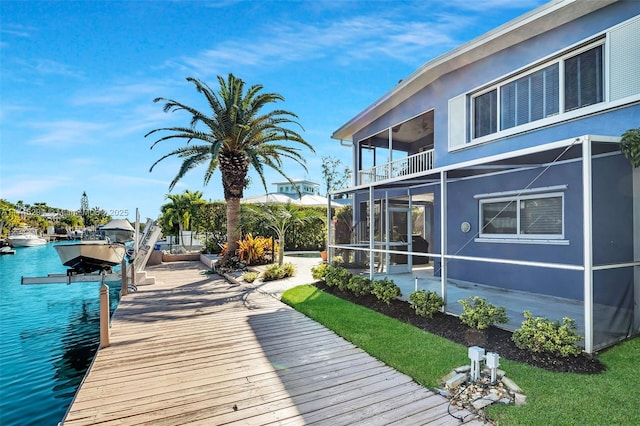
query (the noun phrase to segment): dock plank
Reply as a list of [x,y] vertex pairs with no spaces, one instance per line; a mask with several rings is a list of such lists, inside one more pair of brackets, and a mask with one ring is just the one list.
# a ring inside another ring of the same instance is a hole
[[196,262],[177,262],[149,268],[157,282],[152,285],[140,286],[139,291],[123,297],[112,321],[111,345],[99,351],[64,420],[63,425],[213,425],[230,424],[245,425],[362,424],[421,423],[432,421],[456,426],[460,422],[446,413],[447,401],[372,357],[330,331],[275,299],[252,289],[232,284],[216,275],[203,275],[204,265]]

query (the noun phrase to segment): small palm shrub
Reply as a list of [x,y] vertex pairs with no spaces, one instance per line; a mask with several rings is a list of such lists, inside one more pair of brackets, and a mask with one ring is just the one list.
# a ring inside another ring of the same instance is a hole
[[541,352],[548,353],[565,357],[579,355],[583,350],[575,344],[583,338],[575,334],[576,324],[575,320],[564,317],[561,325],[559,321],[552,321],[546,318],[538,317],[534,318],[529,311],[524,311],[525,320],[520,327],[513,332],[512,339],[518,348],[523,349],[527,349],[533,352]]
[[338,266],[328,265],[327,270],[325,277],[325,281],[328,286],[331,287],[337,286],[341,290],[345,289],[352,275],[344,268]]
[[371,280],[365,277],[358,275],[353,275],[350,279],[347,285],[347,289],[349,290],[357,296],[361,296],[366,295],[371,293],[372,287]]
[[484,330],[497,323],[507,323],[509,319],[506,314],[506,309],[503,307],[499,307],[487,302],[486,298],[481,298],[477,296],[470,296],[465,300],[459,300],[459,303],[463,306],[464,312],[460,316],[460,320],[465,324],[472,328],[479,330]]
[[318,265],[311,268],[311,271],[313,279],[321,281],[324,281],[327,271],[329,265],[325,263],[322,263]]
[[291,263],[286,263],[280,266],[276,264],[269,265],[263,272],[262,275],[263,281],[270,281],[277,280],[293,276],[295,275],[295,266]]
[[388,304],[393,300],[397,298],[402,296],[400,288],[395,284],[393,280],[386,278],[379,280],[373,280],[371,293],[375,295],[378,299],[383,301]]
[[427,318],[432,318],[433,314],[441,310],[444,305],[444,301],[442,297],[435,292],[422,289],[418,291],[414,292],[409,295],[409,301],[411,302],[411,306],[415,311],[417,315]]
[[256,272],[244,272],[242,276],[244,281],[250,283],[252,283],[260,275]]

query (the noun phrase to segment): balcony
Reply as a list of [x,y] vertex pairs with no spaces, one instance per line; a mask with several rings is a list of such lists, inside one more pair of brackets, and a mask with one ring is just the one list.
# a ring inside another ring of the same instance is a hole
[[359,171],[359,179],[358,184],[362,185],[379,182],[403,176],[407,176],[416,175],[434,168],[434,150],[430,149],[410,156],[405,157],[383,164]]

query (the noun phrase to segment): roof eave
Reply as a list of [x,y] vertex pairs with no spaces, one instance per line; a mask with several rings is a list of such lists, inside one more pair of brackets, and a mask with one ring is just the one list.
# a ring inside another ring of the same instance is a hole
[[468,65],[509,47],[548,31],[615,2],[619,0],[594,0],[590,1],[568,0],[555,0],[539,7],[492,30],[426,63],[396,86],[352,119],[335,131],[332,135],[332,139],[352,141],[353,134],[394,108],[440,77],[464,65]]

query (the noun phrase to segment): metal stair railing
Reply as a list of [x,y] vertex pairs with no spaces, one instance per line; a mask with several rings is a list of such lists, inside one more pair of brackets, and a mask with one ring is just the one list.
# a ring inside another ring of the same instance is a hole
[[138,246],[138,251],[133,263],[136,272],[143,271],[161,233],[161,227],[156,222],[149,219],[147,222]]

